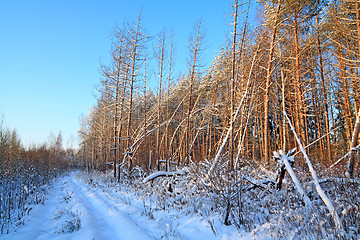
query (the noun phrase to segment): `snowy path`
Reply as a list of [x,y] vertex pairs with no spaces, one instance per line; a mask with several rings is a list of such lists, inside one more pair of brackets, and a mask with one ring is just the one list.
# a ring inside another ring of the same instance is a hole
[[129,239],[134,240],[139,239],[143,240],[152,239],[182,239],[187,240],[198,239],[196,240],[204,239],[208,240],[215,239],[252,239],[247,233],[245,235],[238,233],[235,227],[226,227],[215,223],[217,230],[215,234],[208,222],[198,216],[184,215],[176,210],[168,211],[156,211],[151,218],[146,212],[143,200],[136,199],[135,194],[120,192],[114,189],[110,190],[103,187],[94,187],[87,184],[76,175],[76,172],[56,180],[44,205],[37,205],[24,220],[24,225],[19,227],[16,232],[5,235],[0,235],[0,239],[36,239],[40,240],[51,239],[94,239],[98,240],[105,239],[109,239],[113,240],[120,239],[124,240]]
[[93,220],[94,226],[93,226],[98,232],[100,236],[96,239],[142,239],[144,240],[149,239],[153,239],[147,234],[146,229],[140,228],[137,223],[119,209],[116,204],[106,199],[105,196],[82,184],[76,179],[71,179],[71,184],[77,197],[81,202],[89,214],[89,219]]

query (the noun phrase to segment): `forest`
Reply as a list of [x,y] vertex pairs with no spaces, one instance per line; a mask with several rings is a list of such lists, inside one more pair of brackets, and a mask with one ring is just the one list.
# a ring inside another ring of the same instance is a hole
[[[210,211],[219,213],[225,226],[234,225],[240,230],[251,231],[258,229],[264,230],[276,239],[289,238],[292,233],[294,239],[356,239],[360,234],[359,152],[360,112],[360,0],[354,0],[260,0],[256,13],[251,13],[250,1],[233,0],[227,42],[208,68],[203,67],[202,58],[208,41],[202,19],[195,21],[193,29],[189,29],[187,67],[176,77],[174,70],[177,63],[172,30],[164,29],[154,36],[148,35],[141,11],[137,17],[115,27],[111,36],[110,63],[100,65],[101,79],[96,87],[97,95],[96,103],[81,121],[79,150],[75,151],[60,150],[56,140],[49,148],[45,146],[32,150],[19,150],[16,133],[0,129],[1,178],[15,186],[21,178],[26,178],[34,185],[46,181],[56,168],[57,173],[73,167],[90,172],[105,173],[112,184],[129,185],[135,191],[158,194],[157,203],[162,208],[183,208],[195,200],[201,202],[192,208],[194,212]],[[10,193],[6,196],[1,194],[1,215],[10,215],[10,197]],[[255,14],[260,18],[258,26],[252,28],[248,17]],[[22,169],[14,176],[15,168]],[[35,169],[30,174],[27,169]],[[95,177],[90,177],[93,184]]]
[[[281,189],[281,182],[285,173],[285,164],[276,160],[284,158],[275,152],[281,150],[284,156],[293,158],[292,164],[302,169],[310,164],[297,152],[289,150],[295,148],[302,149],[316,166],[320,174],[327,176],[346,176],[351,179],[358,175],[358,167],[355,163],[358,151],[360,88],[359,84],[360,28],[359,2],[347,0],[341,1],[279,1],[261,1],[258,15],[262,17],[262,23],[254,29],[249,28],[249,2],[234,1],[233,5],[232,22],[228,24],[232,31],[227,44],[208,69],[204,70],[201,61],[206,35],[202,28],[202,20],[197,21],[189,37],[188,48],[187,69],[177,78],[173,75],[175,52],[171,31],[162,30],[157,36],[149,37],[144,29],[141,15],[134,21],[115,27],[112,40],[111,64],[100,67],[103,76],[97,89],[99,93],[97,103],[83,120],[81,132],[81,161],[90,169],[104,170],[112,165],[114,177],[120,181],[123,173],[129,177],[142,173],[149,174],[155,171],[165,171],[164,175],[174,175],[173,170],[190,165],[208,186],[220,192],[237,192],[232,187],[246,174],[246,167],[278,170],[276,188]],[[155,79],[157,86],[153,89],[149,88],[149,81]],[[155,42],[155,50],[149,47],[150,41]],[[225,219],[225,225],[230,220],[227,212]],[[230,209],[232,200],[226,197]],[[346,157],[337,162],[346,153]]]
[[[146,171],[154,169],[169,168],[170,162],[187,165],[213,159],[222,147],[219,159],[228,162],[230,170],[236,168],[244,159],[268,166],[273,165],[272,156],[273,151],[292,149],[298,145],[287,121],[287,115],[301,141],[314,161],[327,168],[352,148],[352,137],[360,102],[358,67],[360,25],[357,1],[337,1],[330,3],[323,1],[262,1],[259,15],[263,17],[262,24],[253,30],[248,28],[249,2],[234,4],[233,22],[228,24],[232,29],[229,43],[215,59],[209,68],[204,71],[201,61],[206,34],[202,29],[201,19],[195,23],[194,28],[189,37],[187,67],[184,74],[176,78],[173,73],[175,52],[171,31],[164,30],[152,37],[147,35],[140,14],[136,20],[114,28],[111,52],[112,62],[107,66],[101,65],[102,78],[97,89],[99,93],[97,103],[82,120],[81,139],[81,152],[84,163],[93,168],[104,169],[107,162],[119,167],[124,162],[129,170],[137,165]],[[353,177],[354,159],[347,172]],[[150,88],[149,80],[156,81],[156,88]],[[155,49],[151,49],[150,41],[155,42]],[[114,167],[114,177],[119,169]]]

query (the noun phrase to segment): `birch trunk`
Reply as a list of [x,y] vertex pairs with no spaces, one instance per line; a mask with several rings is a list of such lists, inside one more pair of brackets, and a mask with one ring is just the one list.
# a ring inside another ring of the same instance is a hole
[[360,109],[357,115],[356,121],[352,137],[350,148],[351,153],[350,154],[348,162],[348,167],[347,174],[349,178],[353,178],[354,167],[356,156],[356,148],[358,144],[358,138],[360,131]]

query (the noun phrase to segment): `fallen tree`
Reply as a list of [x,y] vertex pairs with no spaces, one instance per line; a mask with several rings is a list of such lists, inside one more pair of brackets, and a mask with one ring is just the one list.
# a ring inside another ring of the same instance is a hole
[[[302,152],[305,159],[306,163],[313,178],[316,189],[319,195],[330,212],[332,216],[336,226],[339,229],[343,229],[340,219],[331,201],[327,196],[321,187],[315,170],[299,138],[297,135],[296,131],[286,113],[285,111],[283,115],[287,118],[290,128],[294,134],[294,135],[299,146],[301,152]],[[286,164],[285,160],[284,163]]]

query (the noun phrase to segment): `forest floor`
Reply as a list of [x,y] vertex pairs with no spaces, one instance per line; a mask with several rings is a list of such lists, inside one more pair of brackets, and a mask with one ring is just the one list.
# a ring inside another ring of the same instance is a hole
[[7,234],[1,235],[1,239],[94,239],[98,240],[103,239],[133,239],[190,239],[205,240],[216,239],[271,239],[268,235],[259,233],[255,236],[247,232],[241,232],[234,226],[226,226],[220,221],[218,216],[214,216],[213,221],[206,220],[194,213],[186,214],[175,209],[161,210],[148,199],[140,198],[137,193],[123,187],[108,189],[104,186],[92,184],[92,178],[84,177],[81,172],[74,172],[55,179],[50,189],[47,198],[43,204],[35,205],[28,215],[21,220],[20,224]]

